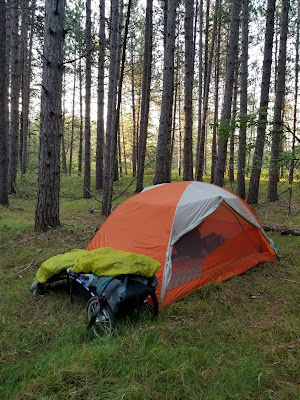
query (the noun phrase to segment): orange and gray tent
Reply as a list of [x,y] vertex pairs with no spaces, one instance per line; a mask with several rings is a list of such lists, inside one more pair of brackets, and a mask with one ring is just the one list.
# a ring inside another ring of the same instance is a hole
[[199,182],[178,182],[158,185],[146,188],[140,193],[127,200],[113,211],[95,235],[87,249],[91,250],[103,247],[112,247],[116,249],[146,255],[160,262],[161,266],[156,275],[159,281],[158,296],[161,307],[189,294],[210,281],[222,281],[243,272],[260,263],[270,261],[276,261],[275,247],[272,242],[267,236],[261,225],[247,204],[236,195],[227,190],[211,184]]

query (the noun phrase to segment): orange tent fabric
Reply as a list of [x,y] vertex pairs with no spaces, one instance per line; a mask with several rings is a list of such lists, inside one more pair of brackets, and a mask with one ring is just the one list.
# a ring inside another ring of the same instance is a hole
[[276,253],[273,245],[248,205],[236,195],[222,188],[202,182],[178,182],[174,183],[158,185],[148,188],[124,202],[110,215],[89,244],[87,251],[102,247],[112,247],[116,249],[146,255],[160,262],[162,266],[157,273],[159,283],[158,294],[161,307],[187,295],[212,280],[222,281],[234,275],[242,273],[257,264],[268,261],[276,261]]

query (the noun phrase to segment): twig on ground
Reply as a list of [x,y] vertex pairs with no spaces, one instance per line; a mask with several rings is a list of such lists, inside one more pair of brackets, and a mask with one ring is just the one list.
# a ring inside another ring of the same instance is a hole
[[268,272],[277,279],[293,283],[300,283],[300,281],[296,281],[280,277],[277,276],[267,269]]
[[18,275],[22,272],[26,270],[32,266],[35,260],[31,260],[30,264],[23,268],[19,271],[15,272],[15,275]]

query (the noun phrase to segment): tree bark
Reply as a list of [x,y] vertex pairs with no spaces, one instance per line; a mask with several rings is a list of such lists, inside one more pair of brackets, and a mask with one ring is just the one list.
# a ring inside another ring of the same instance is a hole
[[134,60],[133,45],[131,42],[131,89],[132,111],[132,176],[135,177],[137,172],[137,137],[136,133],[137,129],[136,118],[135,94],[135,79]]
[[59,214],[60,169],[60,144],[61,122],[62,112],[61,108],[63,63],[64,22],[65,8],[65,0],[47,0],[45,6],[45,28],[44,32],[43,69],[41,111],[40,141],[39,162],[38,189],[37,202],[35,216],[35,229],[46,229],[49,227],[54,227],[60,225]]
[[[27,170],[27,164],[28,154],[27,149],[28,141],[29,119],[30,91],[30,86],[32,65],[32,58],[33,36],[36,0],[32,0],[31,5],[31,14],[30,16],[28,1],[22,0],[22,24],[21,28],[22,64],[22,102],[21,125],[20,139],[21,144],[20,153],[21,174],[25,174]],[[27,44],[29,39],[29,45]]]
[[62,112],[61,131],[61,137],[62,163],[62,173],[66,175],[67,173],[67,162],[66,155],[65,136],[65,115],[66,111],[65,102],[66,97],[65,88],[65,74],[63,71],[62,86]]
[[179,135],[178,154],[178,175],[181,176],[182,172],[182,132],[181,113],[181,83],[179,83],[179,87],[178,106],[178,125]]
[[151,79],[152,63],[152,54],[153,16],[153,0],[147,0],[145,33],[144,46],[143,78],[142,87],[141,115],[140,124],[140,128],[138,146],[138,160],[137,177],[136,192],[139,192],[143,190],[143,184],[145,161],[147,139],[148,129],[149,109],[150,99]]
[[[119,103],[119,99],[122,94],[119,89],[121,80],[120,79],[120,64],[122,49],[122,39],[121,41],[123,22],[123,18],[124,0],[120,0],[119,3],[118,29],[117,38],[117,75],[116,79],[118,83],[116,104],[120,104]],[[118,156],[118,142],[119,120],[119,116],[118,105],[117,105],[115,127],[115,146],[114,151],[115,155],[114,164],[114,181],[119,181]]]
[[239,15],[241,3],[241,0],[233,0],[231,14],[231,24],[228,49],[226,60],[226,75],[224,97],[219,134],[219,142],[218,159],[215,183],[219,186],[223,187],[227,152],[227,145],[230,134],[230,122],[232,98],[234,79],[234,73],[236,60],[236,56],[238,51],[239,27]]
[[208,58],[206,62],[206,67],[205,69],[206,73],[204,90],[203,99],[203,111],[202,116],[200,138],[199,151],[197,156],[196,180],[203,181],[204,163],[204,154],[205,142],[207,119],[208,108],[209,90],[210,82],[212,65],[214,50],[216,36],[217,30],[217,19],[219,7],[219,0],[216,0],[215,6],[212,35],[211,40],[211,45],[209,54]]
[[236,68],[235,75],[235,79],[233,93],[233,99],[232,112],[231,125],[232,127],[230,137],[230,150],[229,163],[228,174],[229,180],[231,183],[235,181],[234,172],[234,167],[235,145],[235,133],[237,110],[237,105],[238,83],[238,79],[239,67],[237,63]]
[[185,130],[184,139],[183,162],[183,180],[188,181],[193,179],[193,100],[192,96],[193,92],[194,68],[194,56],[193,51],[194,47],[193,42],[193,29],[194,7],[194,0],[185,0],[185,17],[184,21],[185,33],[185,101],[184,105],[185,115]]
[[8,204],[9,201],[8,196],[8,133],[8,71],[6,41],[6,0],[0,0],[0,111],[1,109],[0,118],[0,204]]
[[201,134],[202,110],[203,85],[203,64],[202,66],[203,58],[203,0],[200,0],[199,14],[199,58],[198,89],[198,122],[197,139],[196,162],[196,167],[195,176],[196,180],[198,179],[199,161]]
[[123,116],[123,111],[121,107],[120,121],[120,125],[122,137],[123,149],[124,167],[124,171],[126,177],[128,175],[127,164],[126,146],[125,139],[124,125]]
[[83,104],[82,85],[82,71],[81,58],[79,61],[79,95],[80,115],[80,119],[79,138],[79,145],[78,164],[78,175],[80,176],[82,172],[82,163],[83,143]]
[[[215,59],[215,66],[214,89],[214,122],[213,127],[212,150],[211,173],[211,183],[215,183],[215,177],[217,161],[217,141],[219,109],[219,87],[220,65],[220,54],[221,32],[221,18],[219,14],[218,31],[218,35],[216,52]],[[220,9],[221,7],[221,1],[220,3]]]
[[257,204],[258,202],[259,184],[263,157],[267,119],[269,99],[270,82],[271,76],[272,54],[273,45],[274,27],[275,0],[268,0],[268,4],[266,18],[265,38],[264,45],[264,55],[262,71],[262,76],[259,113],[257,127],[257,134],[253,159],[248,193],[247,202],[250,204]]
[[[130,21],[131,7],[132,2],[129,0],[127,7],[127,13],[124,32],[123,44],[122,48],[121,67],[119,76],[118,89],[117,103],[116,116],[115,125],[116,147],[117,152],[117,143],[119,148],[118,154],[119,152],[119,163],[121,163],[121,152],[120,129],[120,115],[122,96],[122,91],[124,75],[126,56],[127,41],[129,25]],[[118,180],[118,161],[116,164],[117,170],[115,173],[115,180]],[[122,175],[121,170],[122,172],[122,167],[120,164],[120,175]],[[119,61],[118,59],[117,65],[119,65]],[[121,45],[118,46],[121,48]]]
[[282,3],[281,19],[280,40],[279,53],[277,78],[276,81],[276,92],[274,112],[272,137],[271,156],[269,170],[268,197],[269,201],[275,201],[278,199],[277,188],[279,175],[280,142],[283,131],[283,120],[282,113],[285,94],[286,64],[286,48],[287,44],[288,22],[289,0],[283,0]]
[[[72,112],[71,131],[70,152],[69,163],[69,175],[73,174],[72,173],[73,153],[74,136],[75,118],[75,105],[76,85],[76,61],[74,65],[73,78],[73,91],[72,108]],[[76,52],[75,54],[75,59],[76,57]]]
[[97,137],[96,160],[96,189],[98,190],[103,187],[103,164],[104,142],[104,72],[105,50],[105,0],[100,0],[100,16],[99,39],[98,66],[98,94],[97,125]]
[[106,130],[105,163],[104,168],[103,193],[102,212],[108,216],[111,212],[113,190],[114,174],[115,147],[116,139],[115,132],[117,85],[117,51],[118,43],[117,39],[118,29],[118,0],[112,0],[111,3],[110,32],[110,55],[109,78],[108,100],[107,105],[107,121]]
[[295,163],[295,135],[297,127],[297,109],[298,99],[299,67],[299,41],[300,19],[300,0],[298,0],[298,11],[297,28],[295,49],[296,53],[295,62],[295,75],[294,96],[294,100],[293,123],[293,130],[294,134],[292,137],[292,150],[290,167],[289,174],[289,183],[291,184],[293,183]]
[[91,120],[90,122],[91,114],[91,67],[92,59],[91,55],[92,49],[91,22],[91,0],[86,0],[86,36],[85,40],[86,48],[86,67],[85,104],[85,150],[84,173],[84,181],[83,196],[86,198],[90,198],[91,194],[90,192],[91,186],[91,125]]
[[247,102],[248,74],[248,37],[249,33],[248,31],[249,11],[248,0],[243,0],[242,13],[242,42],[241,67],[240,100],[240,121],[239,141],[238,160],[237,183],[237,193],[240,198],[245,199],[246,195],[245,182],[246,150],[246,145],[247,125],[246,121],[247,115]]
[[154,184],[158,184],[169,181],[169,176],[166,176],[166,171],[165,166],[168,160],[169,154],[168,143],[170,143],[172,124],[172,111],[173,101],[174,79],[174,60],[175,38],[175,28],[176,16],[177,0],[169,0],[167,27],[167,35],[164,56],[163,85],[162,100],[160,116],[158,139],[157,147],[155,175],[153,182]]
[[18,150],[19,128],[20,127],[19,120],[20,117],[19,112],[20,88],[21,83],[20,64],[20,55],[19,24],[19,17],[20,13],[19,8],[19,0],[16,0],[13,6],[10,6],[11,18],[11,113],[10,136],[9,161],[9,189],[10,193],[16,193],[16,183],[18,160]]

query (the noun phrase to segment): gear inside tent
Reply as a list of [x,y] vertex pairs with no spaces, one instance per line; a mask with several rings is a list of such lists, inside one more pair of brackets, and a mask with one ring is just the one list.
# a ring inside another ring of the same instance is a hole
[[91,250],[103,247],[110,247],[120,250],[146,255],[160,262],[161,266],[156,274],[159,282],[159,286],[157,291],[161,307],[189,294],[210,281],[222,281],[243,272],[260,263],[277,260],[274,244],[267,236],[261,225],[248,205],[236,195],[223,188],[203,182],[177,182],[149,187],[126,201],[113,211],[98,231],[87,248]]

